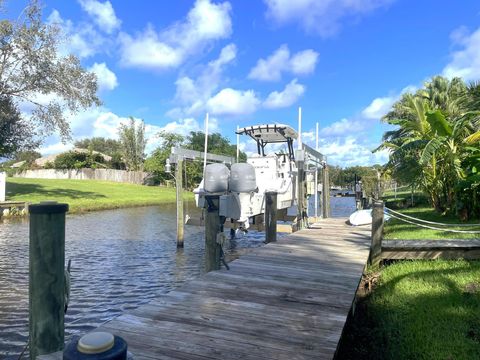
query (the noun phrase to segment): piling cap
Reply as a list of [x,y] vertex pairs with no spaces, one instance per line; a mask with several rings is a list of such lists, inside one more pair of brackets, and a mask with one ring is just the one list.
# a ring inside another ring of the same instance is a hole
[[69,205],[65,203],[59,203],[55,201],[43,201],[37,204],[33,204],[29,205],[28,210],[30,213],[37,214],[51,214],[64,213],[68,211],[69,209]]
[[114,336],[107,332],[92,332],[85,335],[79,339],[77,346],[78,351],[84,354],[99,354],[107,351],[113,348],[114,344]]

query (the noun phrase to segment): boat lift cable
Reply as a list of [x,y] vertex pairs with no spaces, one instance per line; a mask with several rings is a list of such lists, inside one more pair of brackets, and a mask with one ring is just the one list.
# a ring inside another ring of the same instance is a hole
[[398,212],[391,209],[387,207],[384,208],[390,213],[396,214],[397,216],[401,216],[409,219],[423,223],[441,226],[452,227],[480,227],[480,224],[451,224],[429,221],[417,218]]
[[460,230],[444,228],[440,228],[432,226],[416,223],[412,221],[402,218],[393,214],[394,213],[391,213],[387,214],[391,216],[391,217],[404,222],[417,226],[429,229],[434,230],[445,232],[461,233],[468,234],[480,234],[480,231],[466,230]]

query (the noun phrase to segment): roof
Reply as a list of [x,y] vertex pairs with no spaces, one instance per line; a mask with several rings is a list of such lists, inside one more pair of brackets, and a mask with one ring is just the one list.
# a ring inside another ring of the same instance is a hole
[[297,139],[298,135],[296,131],[288,125],[280,124],[264,124],[262,125],[257,125],[245,127],[238,130],[236,134],[244,135],[248,135],[256,140],[261,140],[265,143],[285,142],[289,139]]
[[[67,152],[74,151],[72,152],[83,153],[88,153],[91,151],[87,149],[77,148],[73,148],[73,149],[59,153],[46,156],[39,158],[35,160],[35,164],[42,167],[46,165],[47,162],[54,162],[57,157],[58,156]],[[92,151],[93,154],[97,154],[101,155],[104,159],[106,161],[110,161],[111,157],[102,153],[96,151]]]

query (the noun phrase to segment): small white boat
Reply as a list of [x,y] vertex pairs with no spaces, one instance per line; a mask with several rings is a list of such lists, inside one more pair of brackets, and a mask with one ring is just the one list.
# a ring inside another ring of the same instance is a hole
[[367,225],[372,223],[372,210],[370,209],[367,209],[363,210],[358,210],[351,214],[349,218],[349,221],[351,225],[356,226],[363,225]]

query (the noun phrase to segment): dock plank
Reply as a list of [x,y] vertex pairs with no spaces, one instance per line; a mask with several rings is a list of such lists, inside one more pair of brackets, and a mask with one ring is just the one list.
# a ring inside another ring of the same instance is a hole
[[370,241],[370,227],[351,227],[346,224],[346,219],[324,219],[311,227],[281,238],[278,242],[253,250],[230,264],[231,270],[221,270],[209,273],[107,323],[100,328],[124,337],[136,359],[332,359],[334,355],[368,257]]

